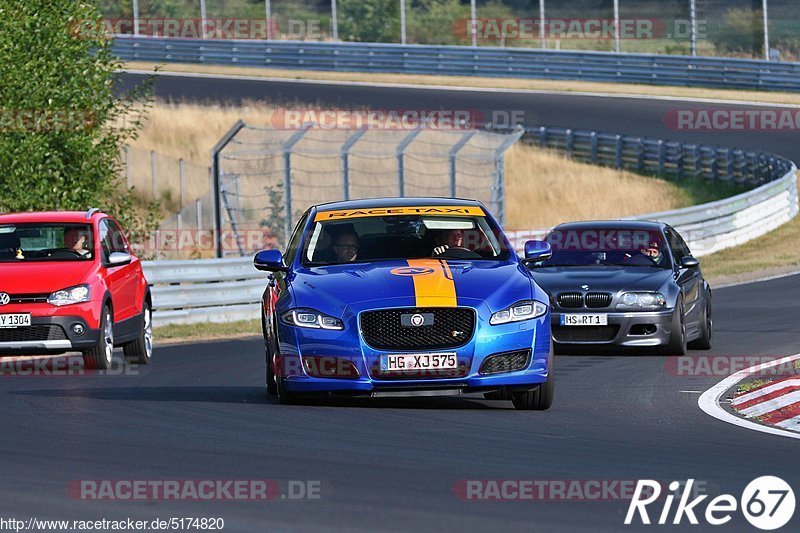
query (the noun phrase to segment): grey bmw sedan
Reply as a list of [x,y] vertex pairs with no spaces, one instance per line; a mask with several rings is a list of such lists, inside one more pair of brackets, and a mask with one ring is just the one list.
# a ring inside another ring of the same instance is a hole
[[663,223],[634,221],[595,221],[562,224],[551,230],[546,239],[552,249],[552,257],[532,265],[535,280],[550,296],[553,341],[558,352],[571,345],[618,347],[656,347],[665,355],[684,355],[688,347],[696,349],[711,349],[713,327],[711,288],[703,277],[699,262],[675,229]]

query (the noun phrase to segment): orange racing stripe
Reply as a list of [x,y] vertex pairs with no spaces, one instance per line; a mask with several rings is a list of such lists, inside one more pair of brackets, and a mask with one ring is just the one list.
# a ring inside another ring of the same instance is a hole
[[432,270],[430,273],[413,276],[413,280],[417,307],[457,307],[457,302],[455,286],[452,272],[445,261],[433,259],[408,259],[408,267]]

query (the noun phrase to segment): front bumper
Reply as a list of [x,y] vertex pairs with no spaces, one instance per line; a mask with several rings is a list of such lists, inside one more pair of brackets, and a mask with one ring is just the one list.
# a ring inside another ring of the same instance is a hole
[[[21,304],[3,306],[1,313],[31,313],[31,327],[0,328],[0,356],[43,354],[56,354],[72,351],[80,351],[94,347],[100,338],[99,319],[91,302],[69,306],[57,307],[46,304],[25,305]],[[77,335],[73,330],[74,324],[80,324],[83,328],[83,334]]]
[[[513,390],[529,390],[546,381],[550,370],[550,355],[551,349],[549,316],[545,316],[539,319],[497,326],[491,326],[480,320],[472,339],[465,345],[454,349],[407,351],[403,350],[390,351],[376,350],[361,342],[360,337],[344,331],[307,330],[285,325],[280,326],[280,362],[276,366],[283,377],[285,387],[291,392],[304,393],[324,393],[363,396],[416,396],[449,395],[502,389]],[[459,369],[454,377],[424,375],[383,377],[379,370],[380,355],[392,355],[410,353],[456,353]],[[531,355],[524,367],[516,371],[488,374],[481,374],[481,366],[489,356],[528,349]],[[322,377],[311,375],[303,361],[310,357],[351,363],[358,371],[357,377]]]
[[[600,310],[590,312],[586,310],[564,311],[556,311],[552,313],[551,322],[553,340],[556,345],[593,345],[635,347],[645,347],[660,346],[668,344],[672,333],[672,324],[673,308],[664,311],[648,312],[614,312],[606,313]],[[608,326],[561,326],[561,317],[565,314],[606,314]]]

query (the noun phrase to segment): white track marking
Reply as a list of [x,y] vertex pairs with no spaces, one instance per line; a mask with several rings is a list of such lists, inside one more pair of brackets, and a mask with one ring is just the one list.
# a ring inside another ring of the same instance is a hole
[[789,430],[796,431],[800,431],[800,416],[799,416],[777,423],[776,425]]
[[786,407],[795,403],[800,402],[800,391],[796,391],[788,394],[785,394],[771,400],[765,401],[755,405],[739,411],[743,415],[749,418],[760,416]]
[[732,400],[732,405],[738,405],[772,393],[783,388],[794,387],[800,387],[800,379],[789,379],[775,384],[764,387],[737,397]]
[[179,77],[214,79],[226,79],[248,81],[260,81],[296,84],[344,86],[379,88],[405,88],[419,90],[428,90],[462,92],[479,92],[495,94],[510,94],[561,95],[588,97],[653,100],[743,106],[752,107],[800,109],[800,104],[771,103],[735,100],[689,97],[677,97],[658,95],[614,93],[548,90],[542,89],[518,89],[436,85],[417,84],[361,82],[336,80],[304,79],[274,77],[181,72],[163,70],[156,72],[148,70],[128,69],[121,69],[121,72],[138,75],[159,75]]
[[703,412],[721,421],[755,431],[796,439],[800,439],[800,434],[788,431],[782,428],[766,426],[734,415],[722,408],[719,404],[719,400],[728,390],[747,377],[762,370],[800,359],[800,353],[784,358],[754,366],[735,373],[719,382],[701,395],[698,401],[698,405]]

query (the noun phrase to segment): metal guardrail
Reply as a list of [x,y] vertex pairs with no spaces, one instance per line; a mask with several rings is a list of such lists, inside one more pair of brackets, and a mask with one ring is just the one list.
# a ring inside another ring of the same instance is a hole
[[191,63],[307,70],[448,75],[575,80],[739,89],[754,89],[778,91],[800,91],[800,63],[670,55],[559,51],[517,48],[383,44],[369,43],[192,39],[181,39],[118,35],[112,50],[123,60],[180,63]]

